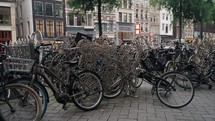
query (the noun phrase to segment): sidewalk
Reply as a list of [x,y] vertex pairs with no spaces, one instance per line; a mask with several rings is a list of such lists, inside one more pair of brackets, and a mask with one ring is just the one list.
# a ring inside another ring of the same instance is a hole
[[215,121],[215,84],[213,84],[212,90],[209,90],[207,86],[203,86],[197,89],[193,101],[187,106],[183,108],[179,109],[172,109],[161,104],[161,103],[156,96],[151,94],[151,86],[146,83],[142,83],[144,84],[138,89],[137,93],[138,97],[129,97],[122,94],[118,97],[113,99],[107,99],[103,98],[103,100],[99,107],[95,110],[86,112],[79,109],[72,104],[68,104],[69,108],[66,111],[62,109],[62,105],[57,103],[53,97],[51,97],[48,109],[42,121]]

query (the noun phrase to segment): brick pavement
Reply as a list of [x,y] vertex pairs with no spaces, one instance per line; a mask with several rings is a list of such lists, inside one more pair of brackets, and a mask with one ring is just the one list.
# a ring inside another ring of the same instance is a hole
[[86,112],[79,109],[72,104],[68,104],[69,106],[68,110],[63,110],[61,104],[56,103],[55,98],[51,97],[48,109],[42,121],[215,121],[215,84],[213,84],[214,88],[211,90],[208,89],[207,86],[203,86],[196,90],[195,96],[192,102],[187,106],[183,108],[179,109],[172,109],[163,105],[157,98],[156,95],[152,95],[150,91],[151,86],[145,83],[138,89],[137,93],[138,97],[132,97],[126,96],[122,93],[119,97],[112,99],[105,99],[105,97],[99,107],[95,110]]

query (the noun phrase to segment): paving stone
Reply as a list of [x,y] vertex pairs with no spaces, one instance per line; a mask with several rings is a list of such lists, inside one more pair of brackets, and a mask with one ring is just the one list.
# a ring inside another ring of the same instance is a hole
[[67,105],[69,106],[68,110],[62,110],[62,104],[57,103],[53,96],[50,97],[50,102],[49,102],[47,111],[44,117],[41,121],[215,121],[215,89],[209,90],[204,87],[197,89],[194,99],[189,105],[180,109],[173,109],[166,106],[161,103],[158,99],[156,95],[151,95],[151,85],[145,83],[138,89],[137,93],[138,97],[128,97],[123,94],[113,99],[104,99],[99,107],[94,110],[90,111],[84,111],[76,107],[72,102]]

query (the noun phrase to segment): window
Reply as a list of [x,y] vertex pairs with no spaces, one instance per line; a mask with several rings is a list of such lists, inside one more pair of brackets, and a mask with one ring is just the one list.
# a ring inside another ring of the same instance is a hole
[[132,0],[129,0],[128,3],[128,8],[131,9],[132,5]]
[[74,14],[70,13],[72,14],[69,14],[69,25],[74,25]]
[[54,37],[54,21],[52,20],[47,20],[46,23],[46,29],[47,37]]
[[61,21],[56,21],[56,35],[59,36],[63,36],[63,22]]
[[122,22],[122,12],[119,12],[119,22]]
[[127,22],[127,13],[124,13],[124,22]]
[[143,10],[141,10],[141,19],[143,19]]
[[123,0],[123,4],[124,8],[127,8],[127,0]]
[[102,31],[107,31],[107,23],[102,23]]
[[92,14],[87,14],[87,26],[93,26],[93,18]]
[[49,3],[46,3],[46,15],[49,16],[53,16],[53,4]]
[[144,27],[143,23],[140,24],[141,28],[141,32],[143,32],[143,25]]
[[30,29],[30,22],[28,20],[27,24],[28,28],[28,34],[30,35],[31,34]]
[[168,14],[166,14],[166,20],[168,20]]
[[138,9],[136,9],[136,18],[138,18]]
[[75,22],[76,24],[74,25],[81,26],[82,24],[82,15],[80,14],[76,14],[75,18]]
[[[9,41],[12,41],[12,32],[10,31],[0,31],[0,42],[4,44],[9,44]],[[1,51],[3,48],[2,49],[0,45],[0,53]]]
[[59,4],[56,4],[55,7],[55,15],[58,16],[62,16],[62,12],[61,7]]
[[129,13],[129,22],[132,23],[132,15],[133,14]]
[[20,17],[22,17],[22,5],[20,5]]
[[148,17],[147,13],[148,14],[147,10],[145,14],[145,19],[149,18]]
[[148,31],[148,23],[146,23],[145,30],[147,33]]
[[168,33],[168,23],[166,26],[166,33]]
[[162,13],[162,18],[164,21],[165,17],[165,13]]
[[164,30],[164,24],[162,24],[162,30]]
[[113,31],[113,21],[109,21],[109,31]]
[[36,20],[36,30],[38,30],[42,32],[43,34],[44,32],[44,24],[43,20]]
[[21,36],[24,36],[24,30],[23,23],[19,24],[21,25]]
[[43,15],[43,3],[38,1],[37,1],[34,2],[34,8],[36,16],[37,15]]
[[9,7],[0,7],[0,25],[11,25],[11,11]]
[[95,27],[96,31],[99,31],[99,27],[98,23],[95,23]]

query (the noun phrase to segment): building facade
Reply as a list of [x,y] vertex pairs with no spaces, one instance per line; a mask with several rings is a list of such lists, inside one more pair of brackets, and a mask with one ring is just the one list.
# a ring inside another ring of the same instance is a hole
[[158,42],[160,37],[160,32],[159,30],[160,26],[160,22],[159,17],[160,19],[159,11],[158,7],[154,6],[150,6],[149,0],[135,0],[135,4],[134,2],[135,8],[135,23],[140,25],[141,31],[140,36],[143,36],[147,42],[147,43],[152,44],[154,42]]
[[161,35],[160,40],[163,41],[168,40],[172,40],[174,39],[173,34],[173,25],[172,20],[173,22],[173,16],[172,12],[171,12],[164,8],[161,8],[160,13],[160,37]]
[[94,25],[93,20],[95,12],[91,11],[87,11],[86,14],[81,11],[77,10],[77,11],[72,10],[67,4],[67,0],[65,0],[65,4],[66,8],[65,7],[66,21],[66,35],[69,36],[74,36],[79,32],[90,36],[94,36],[95,32],[94,31]]
[[123,41],[121,42],[128,42],[128,43],[132,41],[134,39],[135,35],[135,29],[134,14],[134,10],[133,1],[131,0],[122,0],[121,3],[123,3],[119,6],[120,7],[115,9],[116,22],[115,26],[116,24],[116,35],[115,35],[117,39],[117,40],[119,39]]
[[[182,26],[182,34],[181,32],[182,37],[180,38],[187,40],[185,39],[192,40],[194,39],[192,38],[196,35],[193,34],[195,34],[194,30],[194,26],[192,22],[186,22],[188,23],[183,23]],[[179,26],[179,22],[176,22],[178,23],[174,26],[173,30],[173,34],[174,38],[177,38],[178,40],[179,36],[179,30],[180,32]],[[196,37],[198,37],[197,35]]]
[[65,8],[63,3],[62,5],[63,0],[17,0],[17,7],[16,5],[17,11],[17,23],[18,33],[19,37],[31,34],[32,33],[37,30],[40,30],[42,33],[45,41],[46,40],[54,40],[58,37],[66,35],[65,34],[66,29],[65,28]]
[[16,39],[16,21],[15,14],[16,16],[15,7],[15,1],[11,0],[1,0],[0,3],[0,43],[9,43],[11,41],[15,41]]

